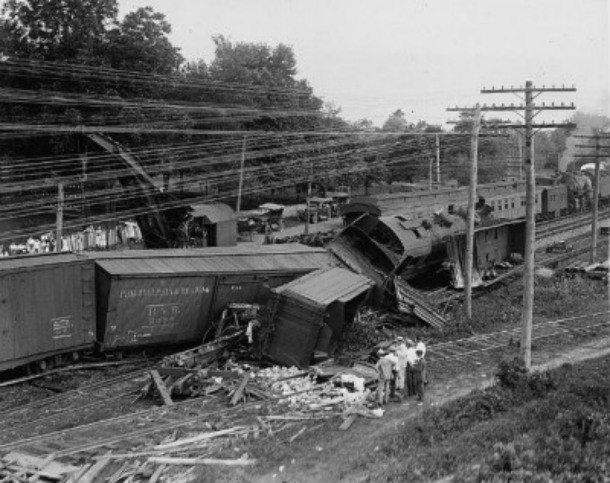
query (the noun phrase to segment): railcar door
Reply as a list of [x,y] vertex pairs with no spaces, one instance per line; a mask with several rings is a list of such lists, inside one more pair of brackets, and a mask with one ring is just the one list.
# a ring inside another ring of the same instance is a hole
[[2,370],[5,362],[10,361],[14,358],[14,346],[13,315],[12,313],[11,300],[9,289],[9,277],[0,277],[0,370]]

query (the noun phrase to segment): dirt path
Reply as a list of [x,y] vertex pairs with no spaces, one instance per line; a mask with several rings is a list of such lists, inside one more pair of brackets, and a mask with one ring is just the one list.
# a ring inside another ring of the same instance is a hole
[[[482,389],[494,383],[494,365],[480,365],[479,369],[451,380],[437,380],[427,393],[426,405],[418,405],[414,400],[390,405],[382,419],[373,419],[359,418],[348,431],[341,431],[335,428],[324,428],[301,441],[295,441],[290,448],[290,457],[283,460],[273,468],[260,468],[261,473],[254,475],[241,474],[238,479],[259,483],[274,482],[298,483],[321,482],[350,482],[367,481],[368,475],[356,468],[360,456],[376,451],[384,439],[396,432],[405,421],[420,414],[426,406],[437,406],[465,395],[476,389]],[[566,363],[574,363],[610,354],[610,337],[602,338],[582,343],[570,350],[562,349],[554,349],[534,354],[534,370],[539,371],[555,368]]]

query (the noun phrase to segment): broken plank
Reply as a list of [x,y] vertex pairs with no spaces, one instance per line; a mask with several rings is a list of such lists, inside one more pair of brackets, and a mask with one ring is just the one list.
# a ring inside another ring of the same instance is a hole
[[245,373],[238,387],[234,393],[231,400],[231,405],[235,405],[241,400],[243,396],[244,390],[251,376],[250,372],[246,373]]
[[195,458],[183,458],[161,457],[151,457],[148,461],[152,463],[180,465],[211,465],[234,466],[248,466],[256,464],[256,459],[231,459]]
[[357,418],[357,415],[350,415],[349,417],[345,419],[341,425],[340,424],[339,429],[344,431],[348,429],[353,423]]
[[79,478],[78,483],[93,483],[96,478],[99,474],[108,464],[110,462],[109,453],[103,456],[94,464]]
[[156,370],[161,377],[166,377],[170,376],[179,378],[189,374],[196,374],[203,371],[200,369],[189,369],[181,367],[158,367]]
[[289,443],[291,443],[304,433],[307,428],[306,426],[303,426],[300,430],[289,439]]
[[160,464],[162,465],[158,466],[152,475],[148,483],[157,483],[162,473],[166,467],[166,465],[164,464]]
[[238,426],[230,428],[213,432],[204,433],[190,438],[185,438],[169,443],[158,445],[153,448],[156,450],[164,450],[188,444],[229,434],[233,433],[237,431],[245,428],[245,426]]
[[129,462],[125,462],[107,481],[107,483],[117,483],[122,477],[122,476],[127,469],[130,465],[130,463]]
[[174,403],[158,371],[156,370],[151,370],[150,373],[153,380],[160,394],[165,405],[172,406]]

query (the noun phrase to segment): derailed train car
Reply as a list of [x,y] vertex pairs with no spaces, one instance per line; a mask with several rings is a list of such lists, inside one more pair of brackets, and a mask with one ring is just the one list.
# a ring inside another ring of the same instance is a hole
[[120,349],[168,343],[201,341],[212,322],[217,319],[229,303],[264,302],[271,289],[324,266],[330,258],[325,250],[294,245],[268,245],[256,250],[241,247],[235,248],[229,247],[195,250],[176,250],[156,252],[153,257],[148,251],[117,253],[96,258],[97,340],[102,349]]
[[[439,213],[422,220],[408,220],[400,215],[379,217],[365,213],[343,230],[328,247],[336,256],[355,271],[365,274],[376,283],[376,302],[381,303],[388,293],[388,282],[394,274],[406,280],[412,280],[423,274],[435,273],[439,269],[449,267],[454,286],[460,288],[463,284],[462,278],[464,261],[466,222],[463,216]],[[475,230],[475,255],[474,259],[475,277],[481,277],[486,269],[505,260],[514,254],[523,254],[523,236],[524,222],[520,220],[492,220],[484,217],[485,224],[479,224]]]
[[315,270],[329,266],[330,257],[327,251],[296,244],[251,247],[246,246],[185,250],[152,250],[117,252],[100,252],[84,255],[64,254],[32,255],[0,259],[0,372],[20,366],[42,369],[76,359],[80,352],[93,349],[114,350],[182,342],[200,342],[207,330],[229,302],[254,302],[263,298],[269,290]]

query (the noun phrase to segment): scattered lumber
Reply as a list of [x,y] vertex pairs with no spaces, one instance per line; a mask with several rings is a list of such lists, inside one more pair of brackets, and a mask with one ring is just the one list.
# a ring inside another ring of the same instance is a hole
[[168,465],[211,465],[234,466],[250,466],[256,464],[256,459],[247,459],[243,458],[237,459],[224,459],[202,458],[184,458],[162,457],[151,457],[147,460],[152,463],[156,463]]
[[349,416],[348,416],[339,427],[340,430],[344,431],[348,429],[353,423],[357,418],[357,415],[353,414]]
[[231,405],[235,405],[243,398],[244,394],[244,390],[246,386],[252,375],[249,371],[243,377],[239,385],[233,394],[231,401]]
[[150,370],[150,374],[155,385],[165,405],[172,406],[174,403],[158,371],[156,370]]
[[231,434],[245,428],[244,426],[237,426],[227,429],[213,432],[205,433],[193,437],[177,440],[169,443],[158,445],[153,448],[156,450],[164,450],[174,448],[174,447],[186,445],[201,441],[211,439],[220,436]]

